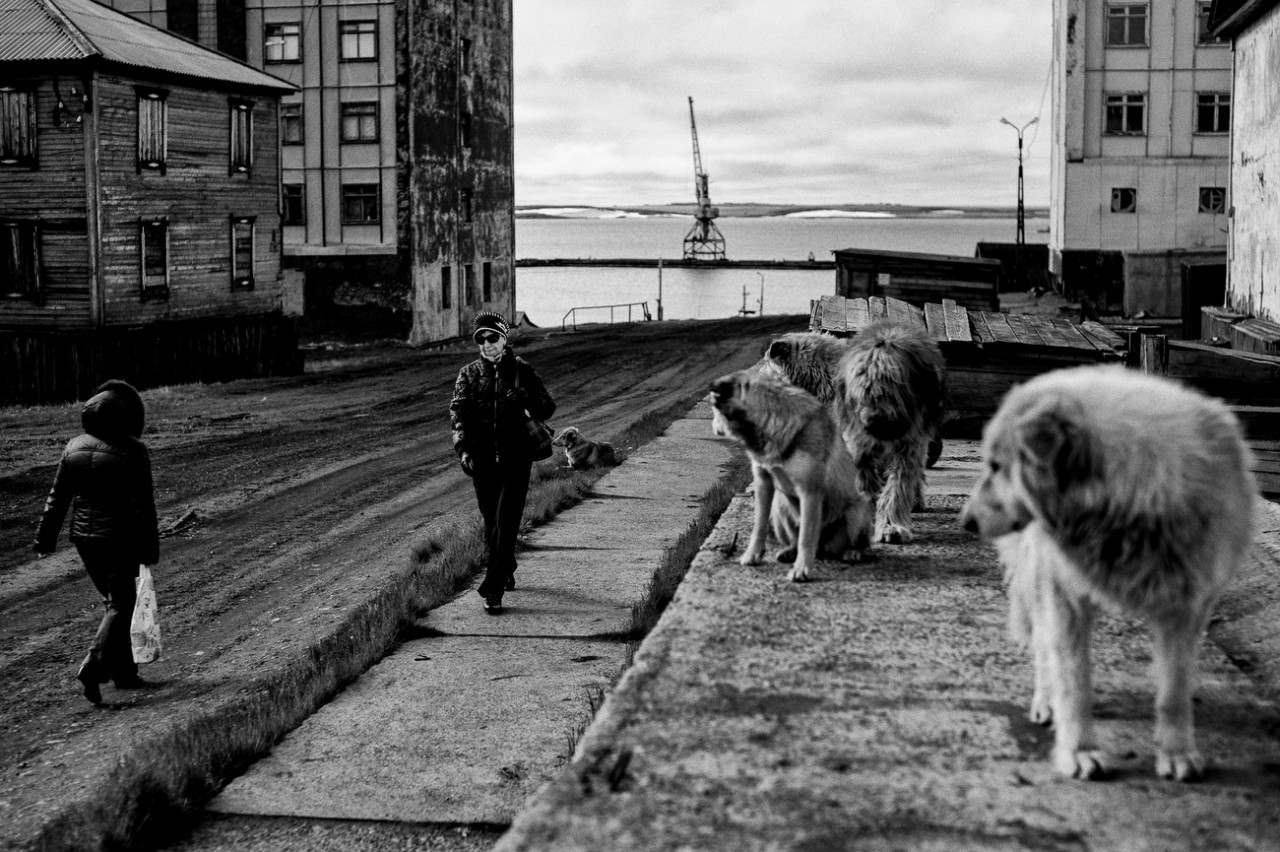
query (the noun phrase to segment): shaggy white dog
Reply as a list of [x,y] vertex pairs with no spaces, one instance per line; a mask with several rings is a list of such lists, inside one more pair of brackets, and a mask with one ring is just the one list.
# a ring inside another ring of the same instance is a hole
[[1115,367],[1081,367],[1044,374],[1010,392],[983,434],[985,468],[962,515],[964,527],[996,542],[1010,592],[1010,628],[1033,648],[1035,675],[1031,720],[1056,727],[1052,763],[1061,774],[1083,778],[1105,777],[1109,770],[1092,732],[1089,645],[1095,605],[1108,605],[1149,620],[1155,641],[1156,715],[1156,771],[1160,776],[1188,781],[1202,776],[1205,767],[1194,741],[1192,699],[1197,647],[1213,606],[1250,543],[1256,490],[1239,424],[1226,406],[1178,384]]

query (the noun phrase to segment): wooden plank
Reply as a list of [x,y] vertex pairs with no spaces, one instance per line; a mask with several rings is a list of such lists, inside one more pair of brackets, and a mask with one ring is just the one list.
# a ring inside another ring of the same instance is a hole
[[968,316],[975,342],[982,344],[996,342],[995,336],[991,331],[986,321],[986,312],[978,311],[969,311]]
[[856,333],[867,326],[871,320],[867,298],[846,299],[846,312],[849,330]]
[[1080,331],[1097,346],[1101,344],[1113,351],[1125,347],[1125,342],[1123,338],[1111,329],[1099,322],[1090,320],[1080,324]]
[[981,312],[994,342],[1006,344],[1016,344],[1020,342],[1016,334],[1011,327],[1006,314],[995,312]]
[[873,321],[888,318],[887,305],[883,296],[872,296],[868,298],[868,306],[870,318]]
[[822,296],[822,330],[836,334],[842,334],[846,333],[843,298],[836,296]]
[[925,322],[922,309],[899,299],[891,297],[886,297],[886,308],[888,319],[915,328],[924,328]]
[[973,337],[970,326],[970,313],[965,307],[958,305],[954,299],[943,299],[942,303],[948,340],[958,342],[973,342]]
[[1054,323],[1052,317],[1036,315],[1027,317],[1030,324],[1046,345],[1061,348],[1074,348],[1073,339],[1061,333]]
[[942,304],[929,302],[924,307],[926,329],[933,340],[940,342],[945,342],[949,340],[947,335],[946,320]]
[[1076,348],[1096,351],[1097,347],[1082,331],[1076,324],[1064,318],[1052,318],[1052,325],[1060,338],[1064,340],[1064,344],[1072,348]]
[[1018,314],[1002,314],[1016,338],[1019,344],[1030,346],[1042,346],[1047,345],[1030,321],[1031,317]]

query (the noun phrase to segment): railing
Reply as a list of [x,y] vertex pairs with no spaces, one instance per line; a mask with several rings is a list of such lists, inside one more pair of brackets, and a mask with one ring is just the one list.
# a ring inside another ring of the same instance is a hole
[[626,322],[633,322],[633,309],[638,307],[642,314],[644,320],[648,321],[652,319],[646,300],[640,302],[593,306],[581,306],[572,308],[567,312],[562,320],[562,330],[566,330],[571,325],[576,331],[578,320],[578,312],[605,310],[609,311],[609,323],[613,324],[617,315],[622,308],[626,308]]

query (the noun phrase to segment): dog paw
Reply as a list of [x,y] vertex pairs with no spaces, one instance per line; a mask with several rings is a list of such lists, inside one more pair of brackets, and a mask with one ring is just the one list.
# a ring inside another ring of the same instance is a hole
[[739,563],[744,566],[758,565],[762,561],[763,555],[762,551],[747,550],[739,559]]
[[1205,774],[1206,765],[1201,755],[1196,751],[1189,752],[1171,753],[1159,750],[1156,757],[1156,772],[1159,777],[1186,782],[1201,780]]
[[788,572],[788,578],[791,582],[798,583],[808,582],[809,578],[809,566],[797,565]]
[[1102,752],[1091,750],[1065,750],[1054,749],[1052,761],[1054,770],[1062,775],[1083,780],[1103,780],[1111,776],[1111,771]]
[[1033,697],[1032,704],[1027,718],[1034,724],[1045,727],[1049,726],[1052,722],[1052,709],[1051,705],[1047,700],[1037,697]]
[[789,564],[795,562],[797,557],[797,549],[794,547],[788,547],[781,550],[777,553],[775,558],[778,563]]
[[869,553],[864,549],[847,549],[840,557],[842,561],[850,563],[858,563],[863,561],[869,559]]
[[888,544],[909,544],[913,539],[913,534],[907,529],[900,527],[888,527],[880,532],[877,536],[878,542]]

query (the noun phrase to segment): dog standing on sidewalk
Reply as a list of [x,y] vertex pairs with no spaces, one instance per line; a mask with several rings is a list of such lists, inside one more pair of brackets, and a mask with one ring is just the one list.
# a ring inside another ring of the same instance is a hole
[[1173,382],[1114,367],[1084,367],[1047,373],[1011,391],[985,429],[982,448],[986,466],[962,515],[963,527],[994,541],[1006,572],[1012,633],[1033,648],[1035,678],[1030,718],[1056,728],[1052,764],[1060,774],[1087,779],[1103,777],[1110,771],[1093,735],[1089,645],[1095,607],[1101,604],[1148,620],[1155,640],[1154,667],[1156,682],[1156,774],[1181,781],[1201,778],[1205,765],[1194,740],[1192,698],[1197,649],[1213,607],[1251,542],[1256,491],[1240,426],[1225,405]]

